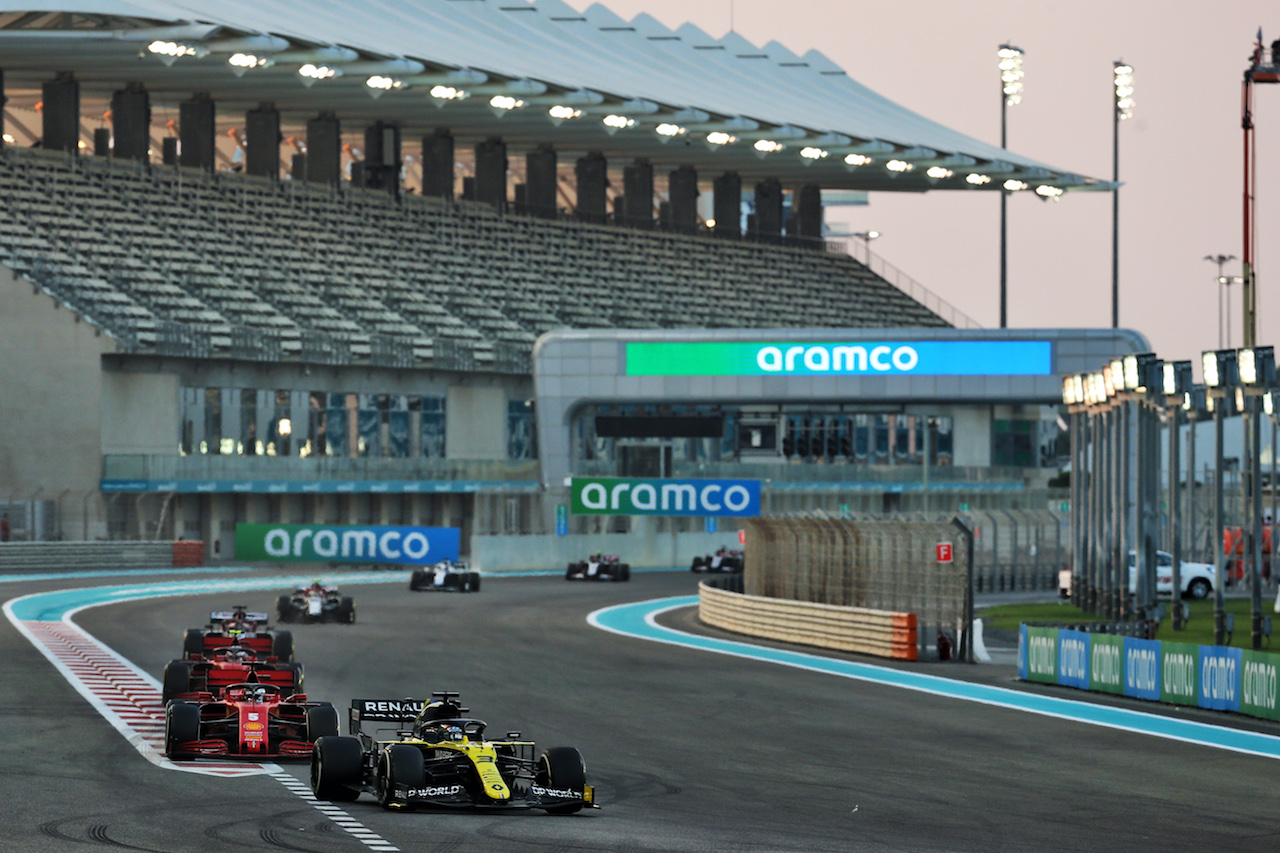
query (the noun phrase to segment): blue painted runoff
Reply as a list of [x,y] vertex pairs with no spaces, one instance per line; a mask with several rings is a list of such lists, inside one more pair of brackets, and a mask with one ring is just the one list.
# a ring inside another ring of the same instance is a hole
[[899,669],[690,634],[656,624],[656,616],[665,611],[697,605],[698,596],[682,596],[614,606],[595,611],[588,618],[590,623],[604,630],[623,635],[823,673],[953,698],[1212,747],[1280,759],[1280,737],[1120,708],[1022,692]]

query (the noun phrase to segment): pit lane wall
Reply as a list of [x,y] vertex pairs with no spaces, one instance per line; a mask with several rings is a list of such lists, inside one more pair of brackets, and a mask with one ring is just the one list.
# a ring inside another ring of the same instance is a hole
[[785,642],[904,660],[918,660],[917,615],[760,596],[732,592],[703,580],[699,586],[699,617],[705,624],[742,634]]
[[1020,679],[1176,704],[1231,712],[1280,721],[1280,654],[1235,648],[1141,639],[1063,629],[1021,625],[1018,662]]

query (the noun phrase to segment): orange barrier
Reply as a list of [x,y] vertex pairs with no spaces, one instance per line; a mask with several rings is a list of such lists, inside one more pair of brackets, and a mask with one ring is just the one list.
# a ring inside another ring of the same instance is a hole
[[199,540],[180,540],[172,542],[172,566],[177,567],[198,567],[204,565],[204,542]]

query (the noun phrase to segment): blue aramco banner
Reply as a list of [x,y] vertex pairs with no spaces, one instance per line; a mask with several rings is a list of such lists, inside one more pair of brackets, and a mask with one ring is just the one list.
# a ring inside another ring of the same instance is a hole
[[349,526],[236,523],[236,559],[250,561],[345,562],[362,563],[423,564],[459,558],[460,529],[398,526]]

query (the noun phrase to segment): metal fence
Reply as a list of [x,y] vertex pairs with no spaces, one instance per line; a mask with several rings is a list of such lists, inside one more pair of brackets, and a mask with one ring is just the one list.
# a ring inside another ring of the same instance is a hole
[[1051,590],[1057,588],[1059,570],[1070,568],[1069,515],[1055,510],[1026,510],[1010,509],[975,512],[961,515],[967,526],[973,530],[975,539],[974,570],[976,592]]
[[954,647],[965,620],[967,604],[968,541],[958,524],[934,521],[858,521],[829,518],[770,518],[749,520],[746,529],[747,564],[743,591],[753,595],[917,614],[922,651],[944,630]]

